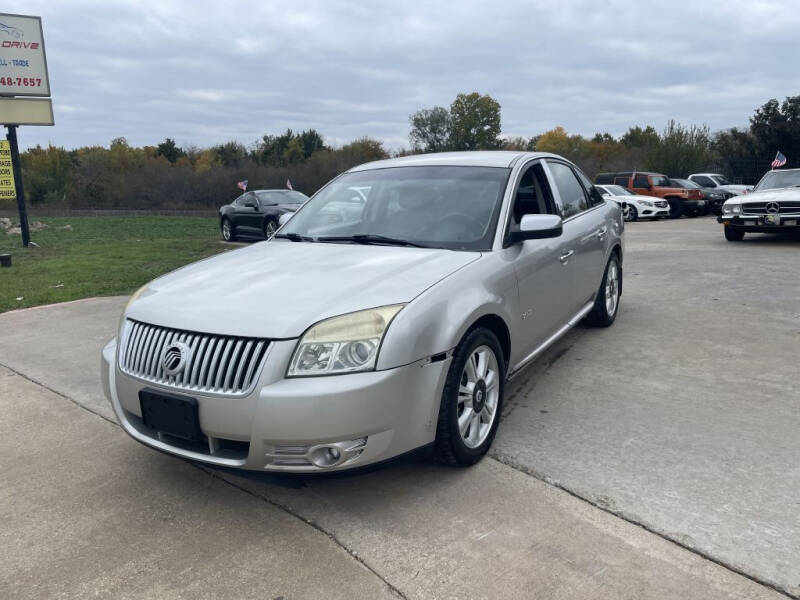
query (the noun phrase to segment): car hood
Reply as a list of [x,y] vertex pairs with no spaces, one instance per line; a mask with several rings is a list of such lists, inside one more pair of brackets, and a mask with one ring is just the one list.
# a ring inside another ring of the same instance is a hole
[[481,253],[407,247],[328,243],[302,243],[274,240],[227,252],[185,267],[152,281],[127,308],[126,317],[144,322],[190,331],[276,339],[298,337],[311,325],[322,319],[372,307],[409,302],[425,290],[459,269],[480,258]]
[[752,190],[753,186],[742,185],[738,184],[727,184],[719,187],[728,190],[732,192],[738,192],[743,193],[743,192]]
[[780,202],[783,201],[800,201],[800,187],[792,187],[790,188],[784,188],[767,190],[760,192],[752,192],[743,196],[737,196],[728,201],[745,204],[754,203],[762,203],[772,201]]

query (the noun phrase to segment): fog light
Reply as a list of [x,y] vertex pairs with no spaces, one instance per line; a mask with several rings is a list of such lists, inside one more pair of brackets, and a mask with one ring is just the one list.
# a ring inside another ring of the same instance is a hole
[[341,457],[341,451],[336,446],[324,446],[315,449],[310,456],[311,462],[318,467],[328,467],[336,465]]

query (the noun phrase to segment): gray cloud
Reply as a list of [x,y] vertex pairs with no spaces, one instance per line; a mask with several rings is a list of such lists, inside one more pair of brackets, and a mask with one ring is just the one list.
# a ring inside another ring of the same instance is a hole
[[668,119],[707,124],[713,129],[745,125],[754,108],[770,98],[800,94],[797,33],[800,29],[800,11],[789,10],[783,2],[724,1],[631,3],[537,0],[488,3],[484,1],[387,3],[367,0],[346,3],[320,0],[241,2],[26,2],[11,2],[6,11],[42,15],[57,125],[52,128],[25,127],[20,136],[24,146],[48,142],[69,147],[107,143],[120,134],[136,145],[154,144],[169,135],[182,144],[208,145],[234,138],[248,144],[266,132],[315,127],[332,143],[342,143],[363,135],[378,137],[395,149],[407,144],[408,115],[419,108],[449,104],[459,91],[490,93],[502,104],[504,134],[531,136],[558,125],[587,136],[602,130],[618,135],[634,124],[651,124],[660,129]]

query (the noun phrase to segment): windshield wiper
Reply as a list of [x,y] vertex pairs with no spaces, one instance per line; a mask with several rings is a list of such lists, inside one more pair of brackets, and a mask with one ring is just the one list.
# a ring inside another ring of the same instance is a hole
[[315,239],[309,236],[305,236],[295,233],[292,232],[288,233],[280,233],[273,236],[275,238],[287,239],[294,242],[309,241],[313,242]]
[[320,242],[330,242],[349,241],[362,244],[380,244],[402,246],[408,246],[422,248],[428,248],[430,247],[407,240],[374,234],[355,234],[348,236],[321,236],[316,239]]

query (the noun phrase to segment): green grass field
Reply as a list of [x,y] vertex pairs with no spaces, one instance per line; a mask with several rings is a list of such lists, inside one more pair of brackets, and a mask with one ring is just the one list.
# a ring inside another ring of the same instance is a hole
[[[31,239],[41,247],[22,249],[20,235],[8,235],[0,228],[0,253],[12,253],[12,268],[0,268],[0,312],[14,309],[90,297],[131,293],[151,279],[189,263],[230,248],[221,242],[217,222],[215,218],[147,216],[125,217],[68,217],[31,219],[47,224],[49,228],[31,234]],[[73,231],[63,230],[64,225],[72,225]]]

